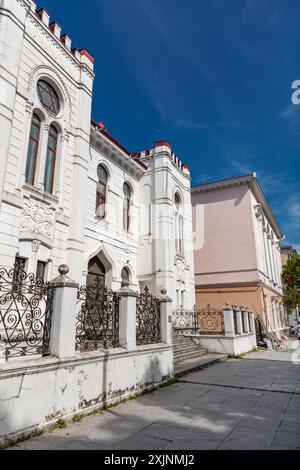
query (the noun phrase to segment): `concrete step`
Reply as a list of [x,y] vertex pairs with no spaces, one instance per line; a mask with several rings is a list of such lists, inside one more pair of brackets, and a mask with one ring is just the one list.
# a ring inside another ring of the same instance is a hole
[[183,338],[181,339],[176,339],[174,340],[173,338],[173,344],[189,343],[194,343],[194,341],[190,338]]
[[187,359],[181,362],[175,364],[174,374],[176,378],[179,378],[194,371],[214,365],[223,361],[227,360],[228,356],[223,354],[208,353],[199,357]]
[[174,364],[180,363],[181,362],[187,359],[196,358],[204,355],[207,354],[207,350],[203,349],[202,350],[198,350],[185,353],[181,354],[177,356],[174,355]]
[[174,348],[174,354],[178,354],[177,355],[182,353],[191,351],[195,351],[203,349],[201,346],[190,345],[188,346],[183,346]]
[[176,347],[186,346],[190,346],[190,345],[194,346],[197,344],[192,341],[184,341],[180,342],[173,342],[173,346]]

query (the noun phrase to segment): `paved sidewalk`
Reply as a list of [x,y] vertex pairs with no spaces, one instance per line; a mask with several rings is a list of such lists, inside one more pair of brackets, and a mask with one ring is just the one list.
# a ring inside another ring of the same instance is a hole
[[99,449],[112,450],[116,449],[135,450],[139,449],[154,450],[239,449],[300,449],[300,365],[292,364],[290,353],[279,353],[266,351],[249,354],[244,360],[230,360],[190,374],[184,377],[177,383],[111,409],[103,413],[84,418],[80,422],[71,424],[67,427],[18,444],[14,449]]

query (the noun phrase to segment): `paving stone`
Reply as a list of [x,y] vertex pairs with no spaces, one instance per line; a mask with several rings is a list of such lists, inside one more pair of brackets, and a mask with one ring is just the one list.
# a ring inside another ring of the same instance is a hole
[[299,431],[298,433],[283,431],[279,430],[272,444],[272,445],[285,447],[287,449],[300,449],[300,435]]
[[122,450],[122,449],[129,450],[162,450],[166,448],[170,441],[165,439],[160,439],[145,435],[137,434],[126,439],[117,445],[115,449]]
[[211,439],[205,438],[202,440],[195,440],[185,439],[175,440],[173,441],[165,447],[165,450],[214,450],[218,448],[222,442],[222,440],[220,439]]
[[133,449],[159,450],[164,449],[177,450],[228,449],[300,449],[300,396],[289,393],[273,393],[271,389],[300,387],[300,369],[286,361],[273,359],[277,356],[272,354],[270,359],[263,359],[263,352],[259,359],[233,360],[185,376],[183,381],[157,391],[103,412],[84,418],[80,422],[70,423],[66,429],[58,429],[54,431],[18,444],[15,449]]

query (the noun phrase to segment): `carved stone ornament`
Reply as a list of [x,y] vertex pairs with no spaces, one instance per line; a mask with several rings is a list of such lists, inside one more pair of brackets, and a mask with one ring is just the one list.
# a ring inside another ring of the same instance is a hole
[[183,273],[185,269],[185,262],[181,259],[177,258],[175,264],[178,271]]
[[36,233],[51,238],[53,237],[54,225],[54,212],[46,206],[40,202],[31,200],[25,203],[23,207],[21,222],[21,228],[25,231]]
[[260,204],[258,204],[254,206],[255,212],[256,219],[257,217],[260,221],[262,217],[262,208]]
[[41,241],[37,240],[32,240],[31,244],[32,252],[36,252],[36,253],[38,252],[41,245]]

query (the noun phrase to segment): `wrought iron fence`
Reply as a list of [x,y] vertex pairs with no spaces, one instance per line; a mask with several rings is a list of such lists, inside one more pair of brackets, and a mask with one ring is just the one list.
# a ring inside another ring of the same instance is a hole
[[198,334],[198,313],[196,309],[190,310],[186,310],[183,306],[173,312],[172,317],[173,328],[177,334],[181,335],[192,334]]
[[34,274],[28,274],[23,270],[21,265],[16,263],[14,269],[8,270],[4,268],[0,268],[0,356],[6,359],[23,356],[40,355],[45,356],[49,354],[50,333],[53,305],[54,290],[48,282],[44,282],[42,278],[36,278]]
[[161,341],[160,322],[160,303],[158,299],[150,293],[149,288],[146,286],[144,290],[137,296],[136,317],[136,340],[138,345],[147,344],[159,343]]
[[198,311],[198,323],[201,336],[202,335],[225,335],[224,315],[222,310],[218,310],[213,308],[208,304],[207,307]]
[[104,287],[101,283],[97,283],[82,286],[78,289],[77,300],[77,304],[79,308],[76,321],[76,339],[75,337],[76,350],[83,351],[90,351],[100,349],[105,349],[118,347],[119,343],[119,298],[116,292]]

